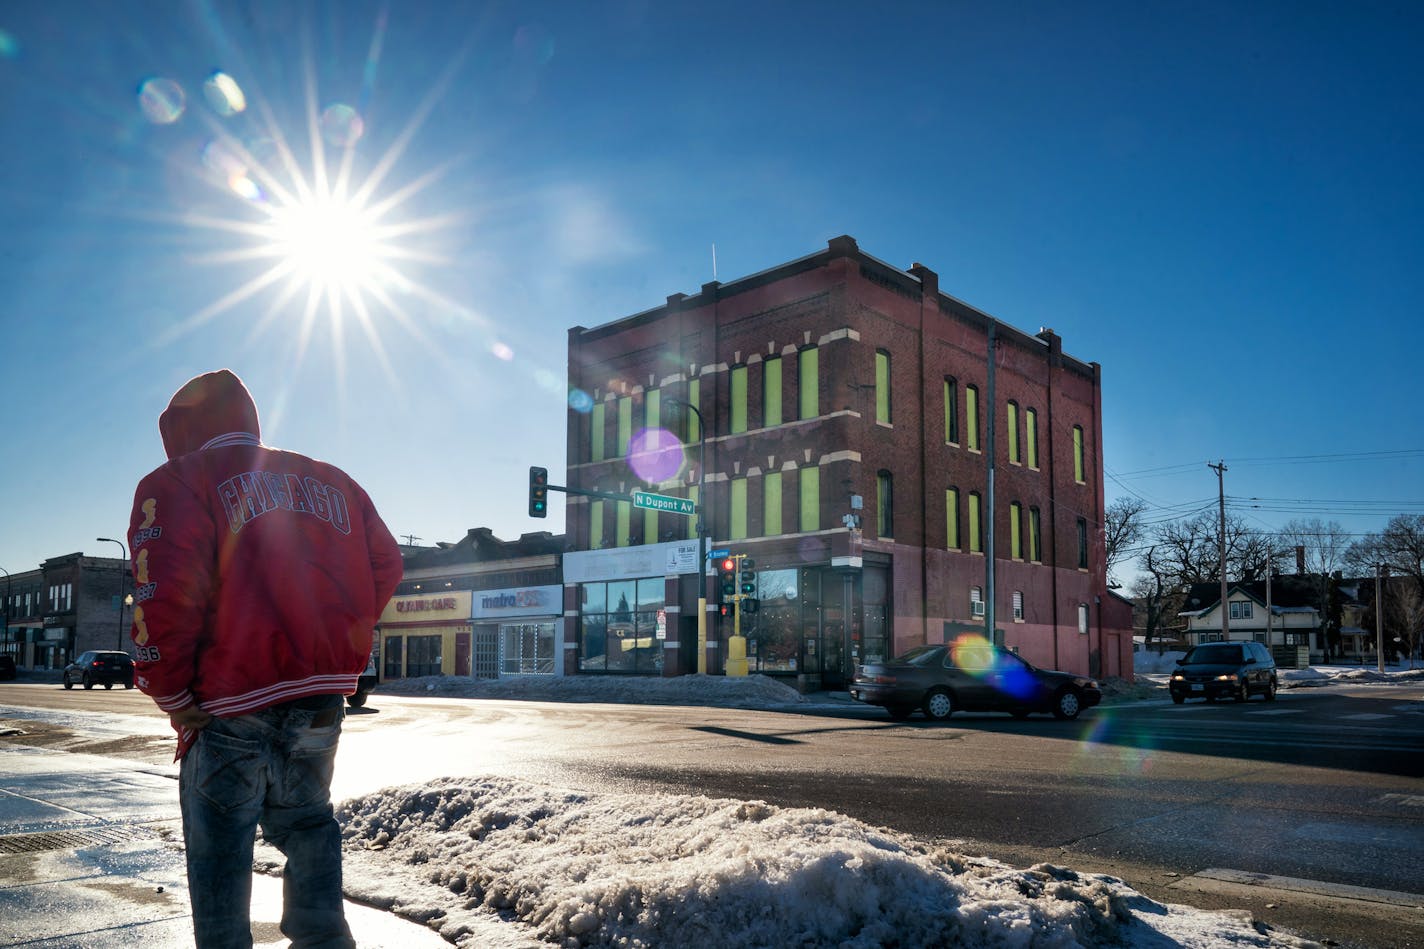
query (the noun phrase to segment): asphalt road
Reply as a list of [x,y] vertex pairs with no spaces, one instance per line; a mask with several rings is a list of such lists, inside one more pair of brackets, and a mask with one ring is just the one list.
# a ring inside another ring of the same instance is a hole
[[[879,711],[856,706],[797,714],[707,708],[561,704],[372,696],[370,706],[348,716],[335,791],[342,796],[446,774],[502,773],[574,788],[636,790],[761,799],[784,806],[822,807],[1023,866],[1045,861],[1120,877],[1156,900],[1216,909],[1245,908],[1266,923],[1346,946],[1424,946],[1424,896],[1388,903],[1345,886],[1424,895],[1424,687],[1336,687],[1285,692],[1277,703],[1164,704],[1095,709],[1073,723],[1038,716],[1022,722],[1000,715],[956,715],[949,723],[892,723]],[[172,755],[160,718],[139,694],[0,685],[0,704],[54,709],[43,715],[70,730],[69,742],[98,742],[133,757]],[[73,708],[127,714],[97,727],[90,716],[65,714]],[[1311,882],[1311,886],[1277,885],[1276,877]]]

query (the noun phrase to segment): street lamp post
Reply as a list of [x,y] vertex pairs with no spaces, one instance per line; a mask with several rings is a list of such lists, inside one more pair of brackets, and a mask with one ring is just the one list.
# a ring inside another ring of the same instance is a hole
[[124,594],[125,576],[128,572],[129,556],[128,549],[124,542],[113,538],[99,537],[97,541],[114,543],[120,546],[123,553],[123,565],[120,570],[120,580],[118,596],[118,626],[117,631],[118,635],[116,649],[124,651],[123,632]]
[[707,556],[705,505],[705,462],[706,426],[705,421],[699,409],[686,401],[674,398],[665,400],[668,404],[681,406],[689,410],[697,417],[699,430],[698,495],[696,528],[699,548],[698,586],[698,641],[697,672],[704,675],[706,671],[707,616],[706,586]]

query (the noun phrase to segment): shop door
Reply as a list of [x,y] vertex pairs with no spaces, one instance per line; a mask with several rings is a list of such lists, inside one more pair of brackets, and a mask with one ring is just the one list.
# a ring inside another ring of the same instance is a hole
[[841,576],[825,572],[822,576],[822,621],[821,628],[822,666],[822,688],[831,691],[840,691],[846,688],[848,678],[845,673],[847,658],[844,584]]
[[471,633],[455,633],[455,655],[454,674],[458,676],[469,676],[471,672]]

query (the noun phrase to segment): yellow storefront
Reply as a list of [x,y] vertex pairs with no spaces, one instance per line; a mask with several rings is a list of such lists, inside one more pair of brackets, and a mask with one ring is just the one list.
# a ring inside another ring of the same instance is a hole
[[382,614],[377,629],[377,667],[381,681],[430,675],[471,675],[472,595],[468,590],[438,593],[394,596]]

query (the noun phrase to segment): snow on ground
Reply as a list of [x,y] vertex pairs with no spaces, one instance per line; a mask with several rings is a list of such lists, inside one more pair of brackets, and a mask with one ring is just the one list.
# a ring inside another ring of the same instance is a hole
[[[690,795],[575,792],[508,778],[446,778],[426,784],[391,788],[341,803],[347,891],[360,900],[430,925],[459,946],[499,949],[600,946],[723,949],[810,947],[927,949],[940,946],[1062,947],[1113,944],[1137,947],[1313,946],[1256,922],[1243,912],[1211,912],[1155,902],[1114,878],[1045,864],[1021,869],[823,811]],[[838,699],[825,693],[806,696],[769,677],[531,677],[486,681],[437,676],[381,684],[380,692],[529,700],[806,709]],[[1282,671],[1283,685],[1419,681],[1424,670],[1318,667]],[[1163,684],[1177,657],[1170,654],[1135,683],[1105,682],[1106,704],[1166,698]]]
[[346,839],[345,889],[357,899],[427,924],[459,946],[504,949],[519,947],[697,947],[703,949],[930,947],[1059,947],[1115,945],[1147,947],[1310,946],[1238,913],[1209,912],[1152,901],[1116,878],[1044,864],[1022,870],[880,828],[826,810],[776,807],[764,803],[684,795],[571,792],[504,778],[446,778],[429,784],[394,788],[344,802],[338,811]]

